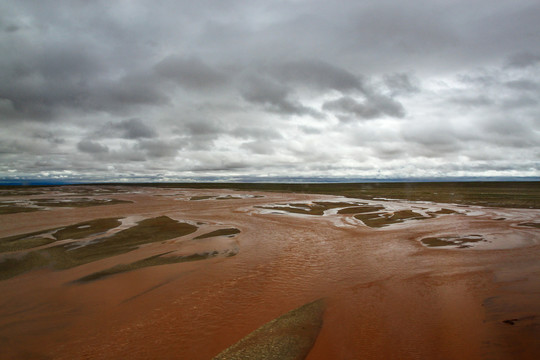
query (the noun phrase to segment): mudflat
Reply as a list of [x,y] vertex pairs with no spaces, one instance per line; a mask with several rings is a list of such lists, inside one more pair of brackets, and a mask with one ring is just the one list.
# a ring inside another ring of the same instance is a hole
[[[324,312],[318,308],[303,313],[299,327],[287,327],[287,339],[304,330],[302,348],[295,358],[320,359],[537,359],[540,353],[540,216],[537,202],[529,196],[519,196],[518,186],[508,194],[494,188],[476,204],[471,204],[474,188],[454,202],[446,195],[427,199],[395,190],[387,196],[348,189],[348,193],[316,194],[270,191],[138,186],[70,186],[14,190],[0,193],[5,212],[0,211],[0,347],[3,359],[210,359],[228,354],[247,343],[264,342],[264,330],[277,321],[324,299]],[[451,190],[425,185],[425,193],[450,194]],[[259,346],[270,354],[273,346]]]

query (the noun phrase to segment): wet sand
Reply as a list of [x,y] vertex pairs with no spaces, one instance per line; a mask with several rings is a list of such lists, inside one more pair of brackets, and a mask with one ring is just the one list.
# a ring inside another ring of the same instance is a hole
[[[379,228],[369,228],[351,214],[338,214],[336,209],[327,210],[323,216],[297,214],[261,208],[284,204],[317,201],[355,201],[333,196],[215,190],[131,188],[122,193],[90,196],[97,199],[110,198],[134,202],[81,208],[53,208],[37,212],[0,215],[0,237],[59,227],[99,218],[124,217],[125,227],[140,220],[165,215],[172,219],[199,224],[199,229],[191,235],[142,246],[137,250],[64,270],[38,269],[0,282],[0,347],[3,359],[210,359],[265,323],[306,303],[324,297],[327,305],[320,333],[307,359],[537,359],[540,351],[540,229],[520,224],[540,221],[539,210],[490,208],[401,201],[356,201],[385,207],[386,211],[409,209],[422,213],[449,208],[459,213],[403,222]],[[232,248],[239,250],[233,257],[218,256],[204,260],[142,268],[82,284],[73,284],[74,280],[119,264],[126,264],[173,249],[182,254]],[[423,246],[421,238],[473,235],[486,239],[467,248]],[[222,228],[237,228],[241,232],[233,236],[191,240],[196,237]],[[66,193],[49,193],[30,197],[64,197]],[[197,196],[212,196],[202,200],[188,200]]]

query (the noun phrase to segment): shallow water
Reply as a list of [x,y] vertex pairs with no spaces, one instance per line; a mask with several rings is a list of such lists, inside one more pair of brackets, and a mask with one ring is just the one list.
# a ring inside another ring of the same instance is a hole
[[[166,215],[176,220],[205,223],[197,233],[162,243],[146,245],[135,251],[63,271],[39,270],[0,282],[0,345],[8,358],[49,356],[58,359],[87,358],[121,359],[128,354],[131,359],[209,359],[263,324],[301,305],[322,297],[328,301],[321,332],[307,359],[470,358],[529,358],[538,352],[540,301],[539,288],[539,229],[516,226],[539,218],[537,210],[459,208],[448,204],[366,201],[369,205],[382,204],[389,211],[412,210],[425,213],[446,208],[468,213],[464,215],[442,215],[420,221],[413,220],[377,229],[366,227],[351,214],[341,215],[331,212],[316,216],[285,213],[275,214],[253,206],[320,201],[343,201],[343,198],[294,194],[264,193],[264,198],[247,197],[261,194],[218,191],[184,190],[185,201],[159,195],[178,194],[178,190],[146,189],[136,194],[120,194],[114,198],[130,200],[135,203],[76,209],[54,209],[36,215],[23,213],[0,216],[1,236],[72,224],[100,217],[121,216],[126,218],[120,226],[129,227],[138,219]],[[70,281],[121,263],[130,263],[190,243],[184,250],[238,247],[238,255],[188,263],[149,267],[81,285],[68,285]],[[425,248],[420,241],[424,237],[461,233],[482,235],[492,240],[489,248],[453,249]],[[242,230],[233,238],[191,239],[208,231],[231,227]],[[217,197],[230,195],[241,199],[189,201],[190,196],[206,196]],[[507,243],[512,236],[529,240]],[[510,326],[505,320],[522,318]],[[492,220],[502,216],[509,220]]]

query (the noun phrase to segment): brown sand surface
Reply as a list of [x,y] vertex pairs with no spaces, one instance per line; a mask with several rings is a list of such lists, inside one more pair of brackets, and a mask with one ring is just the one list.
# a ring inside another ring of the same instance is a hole
[[[60,271],[37,269],[0,282],[0,346],[2,359],[209,359],[269,321],[306,303],[324,297],[327,305],[320,333],[307,359],[538,359],[540,354],[540,229],[518,225],[539,221],[539,210],[488,208],[394,201],[366,201],[371,205],[383,205],[388,212],[409,209],[425,214],[445,207],[460,213],[407,221],[380,228],[366,227],[351,214],[337,214],[337,209],[327,210],[324,216],[304,215],[264,209],[260,206],[317,201],[351,201],[333,196],[182,189],[130,188],[118,194],[88,196],[133,201],[129,203],[81,208],[53,208],[37,212],[0,215],[0,238],[68,225],[99,218],[124,217],[128,226],[139,220],[165,215],[179,221],[188,221],[200,227],[195,233],[180,238],[144,245],[134,251]],[[238,253],[232,257],[218,256],[204,260],[142,268],[82,284],[71,282],[95,272],[173,250],[184,254],[236,246]],[[481,234],[485,240],[466,248],[432,248],[421,245],[421,239],[436,236]],[[191,240],[197,236],[225,228],[238,228],[241,232],[233,236]],[[213,196],[205,200],[189,201],[194,196]],[[66,194],[49,192],[44,197],[62,197]],[[228,194],[235,198],[215,200]]]

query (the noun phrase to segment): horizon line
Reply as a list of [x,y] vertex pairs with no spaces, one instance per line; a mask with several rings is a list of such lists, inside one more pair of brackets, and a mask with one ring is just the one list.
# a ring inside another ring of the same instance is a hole
[[257,184],[324,184],[340,183],[344,184],[365,183],[427,183],[431,182],[435,183],[452,182],[536,182],[540,181],[540,177],[526,176],[517,176],[513,177],[507,176],[483,176],[429,177],[363,178],[349,178],[341,177],[337,178],[327,177],[225,177],[208,177],[176,179],[150,179],[142,176],[119,180],[95,179],[96,180],[84,179],[70,179],[52,178],[48,179],[30,178],[23,178],[19,179],[7,178],[0,179],[0,186],[49,186],[72,185],[105,185],[170,184],[217,184],[221,183],[226,184],[234,183]]

